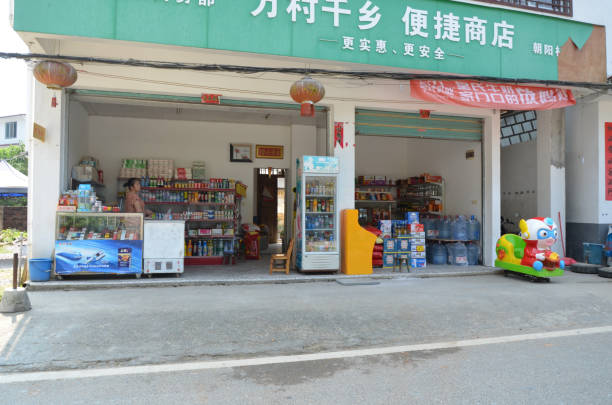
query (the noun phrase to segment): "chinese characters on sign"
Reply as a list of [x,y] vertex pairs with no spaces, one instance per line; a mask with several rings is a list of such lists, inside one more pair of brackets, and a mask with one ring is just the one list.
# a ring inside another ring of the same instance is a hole
[[605,153],[606,163],[605,168],[606,172],[604,177],[606,182],[605,191],[606,189],[606,201],[612,201],[612,122],[605,122]]
[[571,91],[557,88],[548,88],[468,81],[411,80],[411,96],[425,101],[473,107],[515,110],[538,110],[567,107],[576,104]]
[[202,94],[201,97],[201,102],[204,104],[220,104],[220,100],[221,96],[220,94]]
[[273,159],[284,159],[284,149],[282,145],[256,145],[256,158]]
[[[403,15],[396,17],[396,24],[403,22],[405,36],[415,38],[430,38],[430,33],[436,41],[449,41],[458,43],[463,40],[467,43],[476,43],[482,46],[488,45],[499,48],[513,49],[514,41],[515,27],[504,20],[492,23],[491,34],[487,37],[489,21],[475,16],[461,18],[451,12],[445,14],[438,10],[433,18],[435,22],[433,26],[434,32],[429,33],[429,11],[416,9],[407,6]],[[357,38],[353,36],[342,36],[341,49],[345,51],[373,52],[380,54],[392,53],[422,58],[433,58],[437,60],[445,60],[446,52],[440,47],[433,48],[427,45],[419,45],[413,42],[403,42],[403,53],[389,47],[389,40],[383,39]],[[308,24],[314,24],[316,20],[316,7],[321,2],[321,11],[333,14],[333,27],[341,27],[341,17],[350,18],[352,11],[348,8],[343,8],[342,5],[348,5],[349,0],[291,0],[286,10],[292,22],[298,21],[298,15],[303,14]],[[366,0],[359,9],[358,28],[362,31],[369,30],[377,26],[382,18],[381,9],[370,0]],[[256,17],[263,13],[270,19],[277,18],[278,14],[278,0],[259,0],[259,5],[250,13]],[[413,52],[418,45],[418,53]]]
[[[205,6],[209,7],[214,5],[215,4],[215,0],[194,0],[194,4],[198,4],[200,6]],[[173,0],[178,4],[183,4],[187,5],[191,4],[191,0]],[[172,0],[165,0],[166,3]]]

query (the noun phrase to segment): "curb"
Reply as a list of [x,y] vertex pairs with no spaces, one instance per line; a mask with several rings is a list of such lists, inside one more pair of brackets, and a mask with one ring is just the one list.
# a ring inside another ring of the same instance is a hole
[[93,282],[87,281],[63,281],[41,282],[29,282],[27,287],[28,291],[62,291],[137,288],[159,288],[178,287],[211,286],[253,285],[266,284],[290,284],[324,282],[333,282],[340,280],[368,279],[373,280],[395,280],[419,278],[463,277],[502,274],[503,270],[495,269],[484,271],[476,271],[420,274],[414,273],[407,273],[372,275],[359,275],[353,276],[339,275],[293,278],[268,278],[246,279],[218,279],[204,280],[170,279],[110,280]]

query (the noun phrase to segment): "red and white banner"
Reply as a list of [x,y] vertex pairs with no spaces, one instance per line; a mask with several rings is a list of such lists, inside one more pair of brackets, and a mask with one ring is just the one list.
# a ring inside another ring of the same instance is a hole
[[411,80],[411,96],[426,101],[444,104],[451,104],[472,107],[511,110],[543,110],[567,107],[576,103],[571,90],[555,88],[550,88],[481,82],[475,81]]

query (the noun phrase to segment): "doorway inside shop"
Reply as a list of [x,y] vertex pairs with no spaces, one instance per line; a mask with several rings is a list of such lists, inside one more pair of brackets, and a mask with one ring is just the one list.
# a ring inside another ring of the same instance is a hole
[[284,239],[286,228],[286,198],[287,170],[279,168],[258,168],[256,171],[257,203],[257,211],[258,221],[268,239],[269,244],[280,244]]

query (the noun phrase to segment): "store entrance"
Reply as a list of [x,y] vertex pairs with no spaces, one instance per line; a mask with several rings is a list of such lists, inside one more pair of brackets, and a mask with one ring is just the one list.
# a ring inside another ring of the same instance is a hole
[[277,168],[260,168],[256,169],[257,183],[257,210],[258,222],[266,228],[269,244],[278,244],[282,242],[285,232],[285,216],[286,196],[285,192],[286,178],[286,170]]
[[[394,242],[389,246],[380,246],[378,253],[373,256],[374,267],[393,267],[402,256],[410,257],[412,267],[424,267],[428,265],[475,265],[479,263],[483,245],[480,236],[483,219],[483,169],[482,146],[483,123],[481,119],[461,116],[423,115],[415,113],[367,110],[358,109],[356,113],[355,205],[359,212],[359,220],[362,225],[372,227]],[[420,245],[414,245],[408,250],[408,245],[395,243],[406,237],[409,232],[406,221],[421,224],[425,238],[411,236],[419,240]]]

